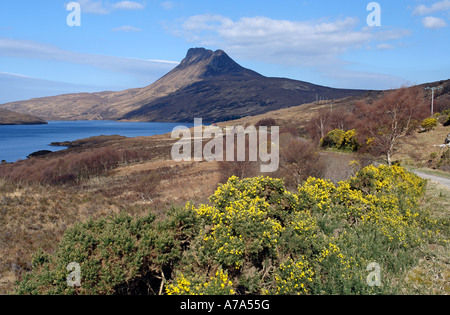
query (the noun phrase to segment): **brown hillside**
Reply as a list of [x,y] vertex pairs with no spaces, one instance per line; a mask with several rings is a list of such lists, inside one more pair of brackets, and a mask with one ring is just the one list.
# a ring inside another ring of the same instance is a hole
[[33,116],[25,114],[21,114],[7,110],[3,109],[0,109],[0,125],[30,125],[43,124],[47,124],[47,122],[40,118]]

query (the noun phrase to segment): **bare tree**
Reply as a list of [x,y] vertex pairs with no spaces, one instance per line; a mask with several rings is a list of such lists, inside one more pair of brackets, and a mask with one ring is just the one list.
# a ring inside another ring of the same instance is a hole
[[416,87],[403,87],[397,90],[393,90],[385,93],[384,96],[370,104],[365,101],[360,101],[356,103],[355,115],[356,117],[356,127],[361,138],[359,143],[365,143],[364,148],[369,151],[378,155],[385,155],[387,164],[392,166],[392,157],[399,139],[409,135],[417,128],[419,122],[430,114],[429,113],[425,103],[422,90]]
[[331,116],[331,111],[328,109],[321,109],[309,122],[307,125],[307,129],[309,133],[311,138],[316,141],[317,141],[325,137],[326,134],[331,130],[329,126],[329,124],[331,120],[332,114]]
[[291,138],[288,143],[281,148],[280,153],[280,167],[275,176],[279,178],[283,178],[287,188],[294,190],[303,183],[303,181],[312,176],[315,177],[320,178],[325,174],[326,166],[321,159],[316,147],[310,142],[296,138]]

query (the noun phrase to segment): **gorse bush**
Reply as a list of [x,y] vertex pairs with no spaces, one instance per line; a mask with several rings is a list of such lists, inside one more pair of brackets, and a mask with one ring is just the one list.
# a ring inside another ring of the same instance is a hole
[[350,151],[354,152],[358,151],[361,146],[358,142],[356,135],[356,130],[352,130],[346,131],[338,129],[329,132],[326,137],[322,138],[320,142],[323,148],[332,148],[345,151]]
[[421,127],[427,132],[432,130],[438,126],[438,122],[437,119],[433,118],[427,118],[421,123]]
[[[39,252],[35,255],[33,271],[24,277],[16,292],[22,294],[254,294],[389,294],[399,292],[403,272],[414,263],[414,253],[421,244],[440,238],[439,224],[431,218],[428,212],[420,209],[419,202],[425,191],[426,181],[400,167],[369,166],[349,180],[335,184],[325,180],[310,178],[294,192],[286,190],[283,180],[265,177],[242,179],[233,176],[211,196],[209,204],[196,205],[189,203],[183,208],[169,210],[165,219],[156,220],[152,214],[142,218],[132,218],[126,215],[80,224],[67,231],[56,252],[52,256]],[[68,274],[66,267],[72,261],[81,265],[82,282],[80,288],[68,288],[65,282]],[[367,266],[374,261],[382,267],[382,287],[372,287],[367,284]]]

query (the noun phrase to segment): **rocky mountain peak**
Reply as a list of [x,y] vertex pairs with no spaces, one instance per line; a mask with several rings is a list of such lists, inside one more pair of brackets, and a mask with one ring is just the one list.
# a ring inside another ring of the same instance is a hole
[[218,50],[214,51],[203,48],[192,48],[189,49],[185,59],[180,63],[179,68],[196,67],[201,68],[202,78],[206,78],[227,75],[239,76],[244,75],[260,75],[255,72],[242,67],[231,58],[222,50]]

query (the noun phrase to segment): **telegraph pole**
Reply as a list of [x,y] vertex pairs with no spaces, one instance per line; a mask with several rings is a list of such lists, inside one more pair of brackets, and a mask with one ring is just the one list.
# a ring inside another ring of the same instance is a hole
[[428,87],[424,89],[429,90],[433,91],[432,92],[431,109],[431,117],[435,116],[434,115],[434,101],[435,91],[438,90],[442,89],[444,87],[431,87],[433,88]]
[[435,88],[433,88],[432,91],[432,95],[431,110],[431,117],[435,116],[434,115],[434,102]]

